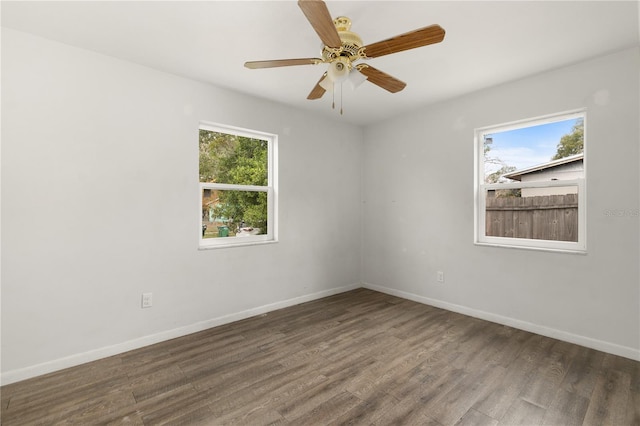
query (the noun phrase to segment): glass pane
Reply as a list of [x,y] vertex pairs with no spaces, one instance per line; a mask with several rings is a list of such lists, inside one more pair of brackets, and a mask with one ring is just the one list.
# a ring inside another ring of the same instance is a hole
[[264,186],[268,185],[268,144],[266,140],[256,139],[200,129],[199,134],[199,168],[200,182],[205,182]]
[[486,196],[486,236],[578,242],[578,186],[564,186],[564,187],[526,188],[511,190],[488,190]]
[[247,191],[203,189],[202,198],[202,234],[203,238],[241,237],[245,236],[267,234],[267,193],[259,191]]
[[568,120],[529,126],[513,130],[484,134],[484,167],[483,174],[485,183],[522,182],[575,179],[584,177],[583,168],[584,136],[584,118],[573,118]]

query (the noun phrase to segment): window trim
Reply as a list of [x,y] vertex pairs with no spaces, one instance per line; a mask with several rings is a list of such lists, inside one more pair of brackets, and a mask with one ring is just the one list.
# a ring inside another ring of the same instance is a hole
[[[501,125],[489,126],[475,129],[474,136],[474,245],[526,249],[586,254],[587,249],[586,238],[587,223],[586,200],[586,187],[587,165],[586,155],[587,141],[586,130],[587,126],[586,109],[581,109],[507,123]],[[582,118],[585,125],[583,171],[583,178],[566,180],[531,182],[484,183],[484,140],[486,135],[573,119]],[[576,186],[578,190],[578,242],[491,236],[486,236],[486,198],[488,190],[506,189],[565,187],[566,186]]]
[[[200,250],[234,247],[273,243],[278,242],[277,191],[277,144],[278,136],[274,134],[214,123],[201,121],[197,130],[203,130],[267,141],[267,186],[245,185],[236,184],[199,182],[198,227],[197,231],[198,239],[198,246]],[[202,198],[204,189],[261,192],[267,192],[267,234],[253,235],[238,237],[212,238],[202,238]]]

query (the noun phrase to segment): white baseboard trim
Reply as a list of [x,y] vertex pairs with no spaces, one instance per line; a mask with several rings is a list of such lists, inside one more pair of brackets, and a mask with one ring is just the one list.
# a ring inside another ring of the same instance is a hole
[[359,283],[348,286],[339,287],[310,294],[253,308],[243,311],[199,322],[185,326],[161,332],[116,344],[61,358],[35,365],[2,373],[0,377],[0,384],[6,385],[56,371],[119,354],[153,344],[194,333],[214,327],[241,320],[273,311],[356,289],[362,287]]
[[560,340],[638,361],[640,361],[640,350],[600,340],[595,339],[540,325],[471,308],[464,306],[438,300],[391,288],[366,283],[362,283],[362,287],[432,306],[504,325],[552,338]]

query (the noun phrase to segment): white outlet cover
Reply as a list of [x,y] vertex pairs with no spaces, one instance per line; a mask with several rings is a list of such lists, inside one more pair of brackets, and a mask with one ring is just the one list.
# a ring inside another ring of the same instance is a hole
[[142,303],[141,307],[144,308],[152,307],[153,303],[152,297],[152,293],[143,293],[142,296]]

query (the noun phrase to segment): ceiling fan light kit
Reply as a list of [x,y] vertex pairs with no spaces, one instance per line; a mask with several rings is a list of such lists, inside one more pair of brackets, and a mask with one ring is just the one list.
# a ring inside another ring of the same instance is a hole
[[346,57],[339,57],[329,63],[329,66],[327,72],[327,78],[334,83],[341,83],[345,81],[349,75],[351,65],[349,61]]
[[354,67],[349,74],[348,80],[354,90],[358,87],[368,79],[368,77],[361,73],[357,68],[358,67]]
[[356,61],[369,59],[441,42],[444,38],[445,32],[439,25],[432,25],[375,43],[363,46],[363,42],[359,35],[351,31],[351,19],[342,15],[333,20],[326,5],[323,0],[298,0],[298,5],[323,43],[322,58],[309,58],[255,61],[246,62],[245,67],[252,69],[280,67],[285,66],[328,64],[328,68],[318,81],[307,97],[308,100],[319,99],[330,89],[335,95],[335,87],[347,81],[354,89],[366,80],[392,93],[398,92],[407,87],[405,83],[367,64],[362,63],[355,66]]

